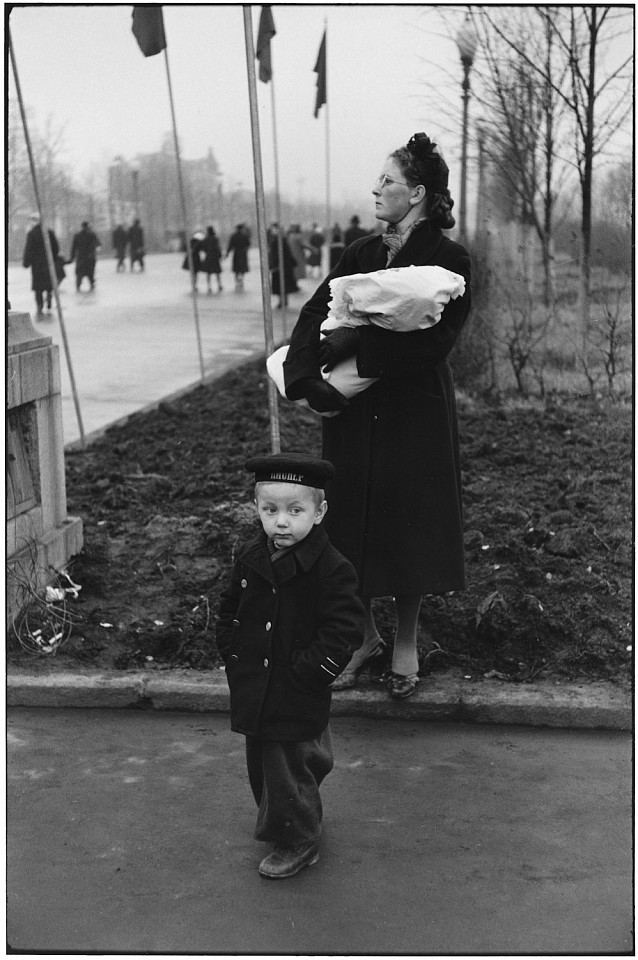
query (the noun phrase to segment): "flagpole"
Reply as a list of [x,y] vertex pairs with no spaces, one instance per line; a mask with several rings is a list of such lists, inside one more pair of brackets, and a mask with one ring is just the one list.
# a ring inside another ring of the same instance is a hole
[[270,80],[271,88],[272,119],[273,131],[274,162],[275,178],[275,196],[277,221],[279,225],[277,242],[278,246],[279,274],[283,334],[285,340],[287,336],[287,297],[285,289],[285,272],[283,238],[283,226],[281,218],[280,186],[279,175],[277,133],[274,84],[274,70]]
[[326,44],[325,56],[326,66],[326,91],[325,114],[325,151],[326,173],[326,237],[328,240],[327,248],[329,252],[331,222],[331,193],[330,170],[330,138],[329,115],[330,98],[328,95],[328,64],[327,21],[327,17],[324,21]]
[[[243,4],[243,11],[251,124],[258,232],[265,339],[267,356],[274,352],[274,343],[272,309],[267,244],[265,204],[262,169],[255,67],[254,62],[255,57],[252,24],[251,5]],[[270,421],[271,453],[280,453],[280,436],[276,386],[270,377],[267,377]]]
[[40,223],[49,273],[49,278],[52,285],[68,371],[79,431],[81,448],[85,448],[85,437],[79,401],[65,325],[60,300],[56,269],[53,256],[48,229],[43,216],[43,208],[38,185],[35,165],[17,66],[10,29],[7,25],[10,55],[29,161],[35,197],[40,219]]
[[181,162],[170,73],[167,46],[165,46],[164,51],[166,72],[172,121],[178,181],[188,260],[191,286],[194,318],[195,322],[201,382],[204,382],[204,368],[198,308],[198,297],[196,285],[196,275],[194,270],[193,253],[191,243],[191,233],[189,229]]

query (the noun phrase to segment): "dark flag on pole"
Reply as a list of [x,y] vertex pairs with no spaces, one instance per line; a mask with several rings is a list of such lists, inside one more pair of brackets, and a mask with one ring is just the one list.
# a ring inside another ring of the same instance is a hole
[[324,31],[314,71],[317,75],[317,91],[314,117],[316,118],[322,105],[326,104],[327,100],[326,89],[326,31]]
[[132,17],[132,31],[144,56],[148,57],[156,55],[167,47],[165,35],[162,9],[162,5],[149,5],[147,6],[134,6]]
[[270,5],[263,5],[259,23],[256,51],[256,57],[259,61],[259,78],[261,82],[268,83],[272,77],[272,67],[270,42],[271,38],[275,36],[276,32]]

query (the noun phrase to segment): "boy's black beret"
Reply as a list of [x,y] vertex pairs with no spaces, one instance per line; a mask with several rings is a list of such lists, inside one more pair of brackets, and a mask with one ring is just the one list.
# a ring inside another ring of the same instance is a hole
[[321,489],[325,486],[326,482],[334,477],[334,466],[328,461],[303,454],[285,453],[280,453],[271,455],[259,456],[248,459],[244,465],[247,470],[254,473],[256,482],[268,481],[283,482],[288,482]]

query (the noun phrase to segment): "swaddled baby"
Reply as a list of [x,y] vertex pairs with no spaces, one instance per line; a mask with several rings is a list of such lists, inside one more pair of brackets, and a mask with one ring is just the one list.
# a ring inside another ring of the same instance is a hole
[[[335,278],[330,281],[331,297],[328,316],[320,328],[322,334],[337,327],[353,327],[371,324],[396,332],[409,332],[434,326],[440,320],[445,304],[465,293],[465,281],[463,277],[440,266],[406,266]],[[355,357],[349,357],[329,371],[322,369],[322,377],[348,399],[370,386],[376,379],[358,377]],[[286,398],[283,366],[288,350],[287,344],[274,352],[267,360],[267,370],[282,396]],[[327,411],[321,416],[338,416],[338,411]],[[309,406],[305,398],[294,402]]]

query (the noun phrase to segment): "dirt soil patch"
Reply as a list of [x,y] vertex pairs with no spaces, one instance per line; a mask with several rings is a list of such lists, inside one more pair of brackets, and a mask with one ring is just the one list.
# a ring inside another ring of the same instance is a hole
[[[585,399],[515,402],[497,406],[463,395],[459,396],[468,588],[464,592],[424,598],[419,644],[421,674],[452,669],[472,677],[496,677],[506,681],[603,679],[629,685],[632,675],[632,408]],[[45,654],[30,639],[41,614],[31,613],[8,638],[8,663],[45,669],[210,669],[221,664],[215,645],[214,622],[220,593],[238,544],[255,529],[250,478],[243,466],[246,457],[270,450],[266,380],[262,360],[250,363],[149,412],[134,415],[83,450],[66,454],[68,513],[83,518],[85,547],[69,566],[69,575],[82,588],[75,600],[67,593],[65,643]],[[320,418],[292,404],[280,403],[282,449],[320,453]],[[393,624],[390,601],[375,601],[382,632],[391,640]]]

